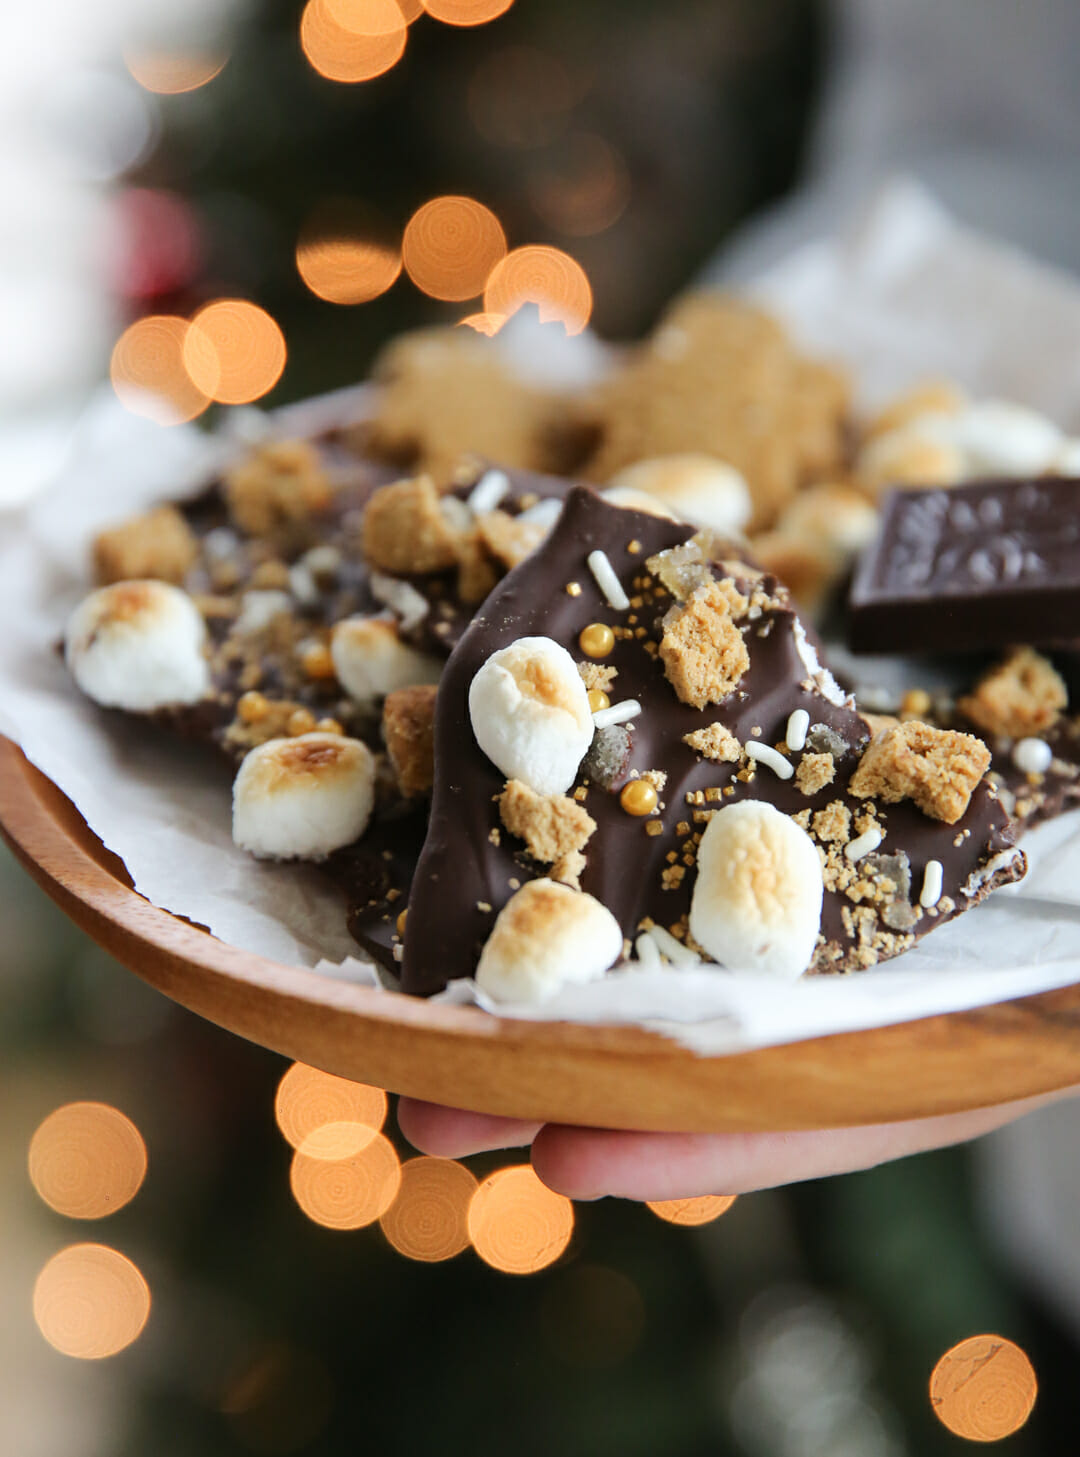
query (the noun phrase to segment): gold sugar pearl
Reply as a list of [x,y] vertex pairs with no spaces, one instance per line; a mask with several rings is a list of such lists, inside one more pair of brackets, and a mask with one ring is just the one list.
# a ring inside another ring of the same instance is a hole
[[918,717],[927,713],[933,705],[930,696],[924,689],[915,688],[907,691],[903,696],[900,706],[900,711],[903,716],[913,716]]
[[620,804],[624,811],[633,816],[642,817],[654,812],[658,804],[658,795],[654,786],[648,780],[636,779],[626,784],[620,794]]
[[610,698],[603,690],[594,688],[588,691],[587,697],[589,706],[591,712],[595,713],[607,708],[610,706]]
[[308,647],[302,652],[301,661],[305,674],[312,679],[321,680],[331,679],[335,677],[335,668],[329,648],[324,644],[318,643]]
[[399,937],[404,937],[408,912],[407,907],[399,913],[396,919],[396,929]]
[[330,717],[319,719],[315,726],[317,731],[334,735],[344,736],[344,729],[340,722],[334,718]]
[[290,716],[287,722],[287,731],[290,736],[300,736],[314,731],[316,724],[315,716],[307,708],[298,708]]
[[605,657],[611,653],[615,645],[615,637],[612,627],[603,623],[592,623],[584,628],[579,637],[579,646],[588,657],[596,659]]
[[237,703],[237,712],[241,721],[246,724],[252,724],[260,721],[265,718],[269,710],[269,704],[264,695],[256,691],[248,691],[241,696]]

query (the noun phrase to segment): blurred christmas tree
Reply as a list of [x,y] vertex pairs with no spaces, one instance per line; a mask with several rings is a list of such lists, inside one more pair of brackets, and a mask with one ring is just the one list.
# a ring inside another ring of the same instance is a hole
[[[280,321],[289,343],[289,367],[274,399],[292,398],[357,378],[381,341],[397,330],[426,322],[457,320],[479,305],[437,303],[414,286],[406,274],[373,300],[347,308],[316,298],[296,271],[296,245],[334,207],[348,206],[374,244],[394,251],[414,210],[435,195],[460,193],[482,201],[499,219],[511,247],[542,242],[564,249],[583,265],[593,286],[597,329],[614,337],[640,332],[741,220],[791,187],[797,175],[823,47],[821,6],[814,0],[612,0],[518,0],[489,24],[446,25],[408,2],[409,31],[376,35],[359,57],[389,68],[364,82],[336,82],[315,68],[346,74],[357,56],[333,29],[336,15],[387,32],[380,0],[264,0],[236,21],[225,68],[202,86],[164,100],[161,140],[120,201],[128,240],[120,282],[134,313],[190,309],[219,294],[254,298]],[[435,14],[490,13],[499,0],[431,0]]]

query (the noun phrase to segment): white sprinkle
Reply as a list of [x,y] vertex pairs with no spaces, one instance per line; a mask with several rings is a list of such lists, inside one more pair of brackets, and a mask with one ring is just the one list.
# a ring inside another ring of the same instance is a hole
[[629,721],[640,715],[642,711],[641,703],[635,699],[629,699],[597,711],[592,716],[594,725],[597,729],[601,729]]
[[502,470],[488,470],[478,481],[467,498],[466,504],[474,516],[480,516],[493,510],[499,505],[510,489],[510,480]]
[[369,585],[372,595],[397,615],[402,629],[408,632],[422,621],[429,611],[429,603],[419,591],[409,583],[385,574],[372,572],[369,578]]
[[662,927],[654,924],[646,933],[654,942],[660,953],[674,965],[685,969],[699,964],[699,957]]
[[794,772],[793,766],[781,753],[771,746],[753,741],[747,741],[744,746],[745,752],[750,759],[759,761],[771,769],[781,779],[785,780],[791,778]]
[[854,840],[847,844],[845,848],[845,856],[852,863],[856,862],[879,847],[883,839],[883,834],[879,829],[872,827]]
[[399,962],[403,961],[404,955],[404,945],[400,943],[393,945],[392,955],[395,961]]
[[651,971],[661,970],[661,958],[656,942],[646,931],[636,938],[635,947],[639,964],[645,969]]
[[547,530],[553,526],[561,514],[563,503],[559,498],[545,498],[522,511],[516,519],[522,523],[538,525]]
[[941,897],[943,882],[943,863],[934,859],[928,862],[925,868],[923,884],[919,900],[920,906],[928,909],[936,906]]
[[789,718],[786,733],[786,744],[790,751],[801,751],[805,746],[810,720],[809,712],[801,708],[793,711]]
[[244,593],[241,600],[241,610],[233,625],[233,631],[240,636],[254,635],[264,630],[277,615],[289,613],[293,608],[293,599],[288,593],[275,589],[254,589]]
[[313,571],[302,559],[289,569],[289,589],[300,604],[307,606],[314,606],[319,601],[319,589]]
[[1033,737],[1020,739],[1013,747],[1012,756],[1016,767],[1026,774],[1044,774],[1050,767],[1054,755],[1050,746],[1044,739]]
[[600,589],[613,609],[619,611],[626,611],[631,604],[606,553],[599,549],[595,549],[587,556],[587,563]]

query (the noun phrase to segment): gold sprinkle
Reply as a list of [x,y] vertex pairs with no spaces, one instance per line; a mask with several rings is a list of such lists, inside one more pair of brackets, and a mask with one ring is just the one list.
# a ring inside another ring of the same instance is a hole
[[408,906],[397,915],[396,923],[397,935],[404,938],[408,913]]
[[628,814],[639,817],[652,814],[658,806],[658,794],[653,785],[644,779],[635,779],[626,785],[620,795],[620,805]]
[[601,689],[595,688],[588,691],[587,697],[590,710],[593,713],[599,712],[610,706],[610,699],[607,693]]
[[642,543],[637,539],[632,539],[627,545],[627,552],[635,555],[640,553],[642,549]]
[[663,831],[663,826],[661,821],[657,820],[651,820],[645,824],[646,834],[652,837],[659,836]]
[[269,703],[263,694],[254,691],[250,691],[243,694],[237,702],[237,713],[242,723],[251,724],[265,718],[269,710]]
[[676,834],[682,836],[689,835],[691,826],[686,820],[678,822],[676,829]]
[[582,803],[586,800],[588,793],[587,787],[583,786],[578,786],[573,793],[573,797],[577,802]]
[[300,736],[312,732],[317,724],[314,716],[307,708],[299,708],[292,713],[287,722],[287,731],[290,736]]
[[573,581],[566,584],[566,593],[570,596],[575,598],[581,595],[582,589],[580,583]]

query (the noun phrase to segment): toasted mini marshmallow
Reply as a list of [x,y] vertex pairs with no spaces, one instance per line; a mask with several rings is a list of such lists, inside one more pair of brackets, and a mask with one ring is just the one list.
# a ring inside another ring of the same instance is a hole
[[153,579],[119,582],[95,591],[75,609],[68,621],[65,640],[66,662],[81,690],[99,704],[138,713],[198,702],[210,693],[211,679],[205,648],[207,637],[205,622],[191,598],[179,588]]
[[967,472],[965,451],[948,435],[953,418],[935,415],[912,421],[902,427],[874,437],[865,444],[856,461],[856,475],[861,485],[875,493],[897,486],[949,487],[963,480]]
[[616,486],[604,490],[600,493],[605,501],[620,508],[636,510],[662,519],[675,520],[679,519],[659,499],[640,490],[626,486]]
[[359,703],[370,703],[397,689],[438,683],[442,665],[437,659],[421,652],[402,641],[396,624],[390,617],[357,617],[345,618],[333,627],[330,644],[331,656],[338,679],[352,698]]
[[822,867],[814,842],[793,820],[763,800],[745,800],[720,808],[709,821],[698,850],[698,872],[692,896],[689,924],[691,935],[719,963],[732,971],[751,972],[791,980],[799,978],[812,960],[820,924],[823,895]]
[[586,983],[600,978],[622,953],[623,939],[619,924],[609,910],[590,895],[546,878],[530,881],[515,892],[499,914],[481,954],[474,978],[481,990],[500,1002],[538,1002],[548,999],[565,985]]
[[475,675],[468,691],[471,724],[480,748],[508,779],[520,779],[538,794],[559,794],[570,786],[593,737],[594,728],[586,687],[569,652],[548,637],[525,637],[492,654]]
[[685,453],[643,460],[624,468],[611,478],[609,489],[638,491],[657,500],[683,521],[722,532],[739,532],[745,527],[752,514],[752,501],[748,486],[740,472],[724,462],[705,454]]
[[876,538],[880,523],[879,511],[862,493],[843,483],[829,482],[812,486],[796,494],[782,513],[776,529],[789,537],[807,540],[835,551],[848,562],[868,547]]
[[361,741],[336,734],[314,732],[296,737],[271,739],[246,755],[233,786],[233,839],[238,846],[261,858],[320,859],[359,838],[367,827],[374,802],[375,762],[370,750]]

